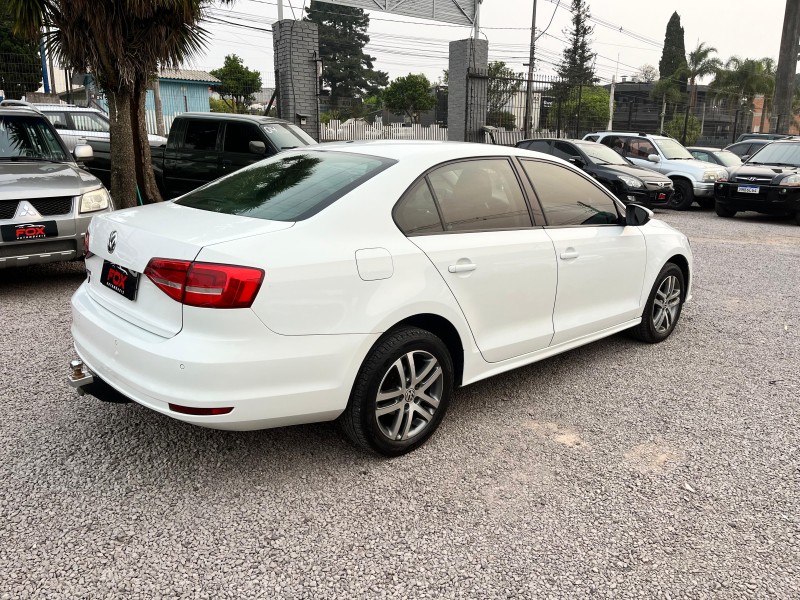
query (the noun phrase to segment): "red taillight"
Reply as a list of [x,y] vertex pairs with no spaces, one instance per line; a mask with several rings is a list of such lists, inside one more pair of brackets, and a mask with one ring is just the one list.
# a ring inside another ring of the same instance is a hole
[[154,258],[149,261],[144,273],[161,290],[175,300],[189,306],[216,308],[247,308],[251,306],[259,290],[264,278],[264,271],[256,268],[219,264],[173,260],[158,258]]
[[168,408],[172,411],[184,414],[200,416],[221,415],[230,413],[233,409],[233,407],[221,407],[209,408],[187,407],[170,403]]
[[83,245],[83,252],[84,258],[91,258],[92,254],[89,249],[90,236],[88,229],[84,236]]

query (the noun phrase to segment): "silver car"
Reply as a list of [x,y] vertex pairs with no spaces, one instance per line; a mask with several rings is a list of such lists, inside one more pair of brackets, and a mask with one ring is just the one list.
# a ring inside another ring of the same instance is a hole
[[93,150],[87,145],[77,145],[71,155],[48,120],[38,112],[29,108],[0,103],[0,269],[7,267],[79,259],[84,256],[84,239],[89,222],[94,215],[114,210],[110,196],[99,180],[79,166],[76,160],[91,160]]

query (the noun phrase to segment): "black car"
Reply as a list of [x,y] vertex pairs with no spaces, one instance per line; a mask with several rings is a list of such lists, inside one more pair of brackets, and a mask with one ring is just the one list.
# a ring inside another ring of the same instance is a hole
[[734,167],[742,164],[742,160],[735,154],[727,150],[721,150],[716,148],[704,147],[687,147],[687,150],[691,153],[693,157],[699,160],[727,167]]
[[673,193],[673,183],[668,177],[649,169],[635,165],[609,147],[592,141],[582,140],[548,139],[532,139],[518,142],[515,146],[556,156],[574,164],[599,181],[624,203],[634,202],[648,206],[667,206]]
[[735,154],[744,162],[745,161],[759,150],[765,146],[770,144],[774,141],[770,139],[749,139],[729,145],[724,149]]
[[788,139],[774,141],[761,149],[741,166],[729,169],[728,181],[715,183],[715,212],[722,217],[732,217],[739,211],[755,211],[761,213],[775,215],[792,215],[800,226],[800,139]]

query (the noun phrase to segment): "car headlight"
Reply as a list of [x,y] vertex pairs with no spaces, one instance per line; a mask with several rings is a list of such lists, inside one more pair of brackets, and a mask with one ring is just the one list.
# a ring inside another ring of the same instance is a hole
[[105,188],[101,187],[101,188],[86,193],[82,195],[80,205],[80,213],[87,213],[102,210],[108,208],[109,204],[109,194]]
[[619,179],[629,188],[635,189],[643,186],[642,182],[636,178],[624,175],[618,175]]
[[784,186],[788,186],[795,187],[800,186],[800,174],[792,174],[785,177],[780,181],[779,185]]
[[722,180],[727,180],[727,170],[711,170],[709,171],[705,171],[703,175],[703,182],[714,182]]

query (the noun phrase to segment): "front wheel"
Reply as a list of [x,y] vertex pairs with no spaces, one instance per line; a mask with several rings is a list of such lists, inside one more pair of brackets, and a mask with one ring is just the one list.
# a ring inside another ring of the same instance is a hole
[[453,384],[453,365],[448,349],[440,339],[430,332],[418,328],[406,327],[392,332],[375,346],[362,365],[353,388],[347,407],[339,420],[345,435],[357,445],[387,456],[399,456],[420,447],[434,432],[444,416],[452,394]]
[[718,202],[715,205],[715,211],[718,216],[725,218],[731,218],[735,216],[737,212]]
[[800,225],[800,211],[799,211],[795,213],[795,219],[797,224]]
[[694,194],[692,185],[689,182],[682,179],[676,179],[674,182],[674,191],[670,203],[670,208],[677,210],[686,210],[690,207],[694,200]]
[[651,343],[657,343],[666,339],[673,331],[680,316],[685,295],[685,283],[683,273],[679,267],[673,263],[667,263],[660,272],[651,291],[643,313],[641,323],[631,330],[634,337],[644,342]]

